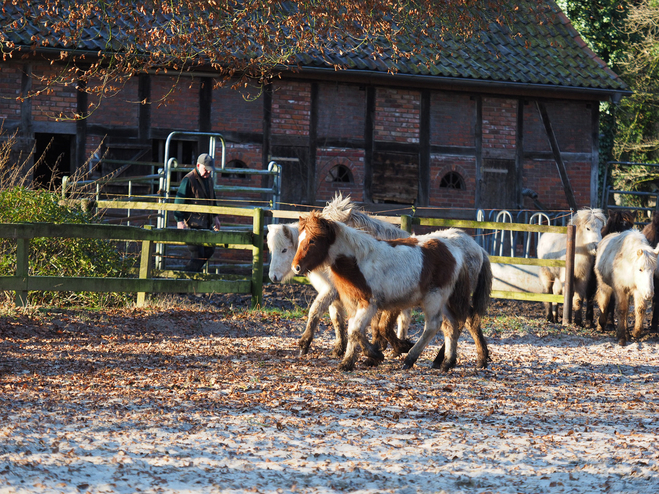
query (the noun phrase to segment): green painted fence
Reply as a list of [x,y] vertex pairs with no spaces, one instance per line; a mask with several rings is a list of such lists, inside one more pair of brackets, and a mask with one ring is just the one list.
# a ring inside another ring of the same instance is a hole
[[[230,214],[251,215],[253,219],[252,232],[224,230],[217,232],[195,230],[157,229],[97,224],[48,224],[44,223],[0,224],[0,238],[16,239],[17,244],[16,271],[14,276],[0,276],[0,290],[16,291],[16,304],[24,307],[27,303],[27,292],[34,291],[136,292],[138,305],[144,304],[146,293],[237,293],[252,294],[252,307],[262,306],[263,268],[263,209],[256,208],[236,211],[232,209]],[[32,238],[78,238],[141,242],[139,277],[133,278],[58,277],[30,275],[29,262],[29,245]],[[221,276],[191,274],[183,272],[157,271],[151,268],[154,243],[183,244],[198,244],[228,248],[246,248],[252,250],[252,276],[247,279],[225,279]],[[220,209],[227,215],[226,208],[197,206],[197,210],[218,214]],[[151,203],[139,204],[143,209],[157,209],[162,206],[173,206]],[[176,275],[175,279],[163,278]]]

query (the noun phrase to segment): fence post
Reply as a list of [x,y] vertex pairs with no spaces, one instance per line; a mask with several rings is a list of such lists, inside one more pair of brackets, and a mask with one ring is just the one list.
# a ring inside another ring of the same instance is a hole
[[19,307],[27,307],[28,303],[28,293],[27,289],[29,270],[29,254],[30,238],[17,238],[16,276],[19,280],[22,289],[17,289],[15,293],[15,305]]
[[401,215],[401,229],[411,234],[412,232],[412,217],[409,215],[404,215]]
[[261,307],[263,302],[263,236],[264,212],[262,208],[255,208],[253,216],[253,250],[252,273],[251,290],[252,294],[251,307],[253,309]]
[[567,230],[566,256],[565,281],[563,289],[564,293],[563,314],[563,325],[566,326],[572,322],[572,306],[573,290],[574,268],[575,247],[576,225],[568,225]]
[[[142,243],[140,262],[139,277],[141,279],[148,279],[151,275],[151,259],[153,252],[153,245],[151,240],[144,240]],[[146,300],[146,292],[137,292],[137,307],[144,307]],[[151,231],[151,225],[145,225],[144,228]]]

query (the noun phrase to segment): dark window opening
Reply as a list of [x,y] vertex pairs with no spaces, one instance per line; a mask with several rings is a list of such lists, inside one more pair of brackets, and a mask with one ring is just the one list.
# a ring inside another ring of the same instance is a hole
[[349,168],[343,165],[337,165],[332,168],[328,173],[328,181],[335,183],[354,183],[354,179],[351,172]]
[[465,185],[464,180],[460,174],[456,172],[451,171],[443,176],[440,182],[440,188],[445,188],[459,190],[465,190]]
[[74,140],[74,136],[59,134],[43,134],[37,133],[35,136],[35,149],[33,177],[34,188],[43,188],[51,190],[56,190],[61,186],[62,176],[71,176],[72,170],[72,147]]
[[[230,161],[226,163],[225,168],[230,169],[247,169],[248,167],[243,161],[235,159]],[[247,174],[232,172],[227,173],[223,171],[222,176],[231,179],[233,178],[238,179],[247,179],[248,175]],[[221,163],[216,162],[216,166],[218,171],[220,170]]]
[[391,204],[414,204],[418,197],[419,177],[419,153],[389,152],[374,152],[372,160],[373,166],[371,191],[373,203]]

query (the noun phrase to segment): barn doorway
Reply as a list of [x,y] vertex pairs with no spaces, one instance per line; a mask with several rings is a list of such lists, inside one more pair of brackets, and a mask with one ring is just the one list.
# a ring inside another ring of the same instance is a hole
[[57,134],[35,133],[35,166],[33,170],[33,187],[38,188],[52,190],[57,190],[61,185],[63,175],[72,175],[72,163],[73,147],[75,143],[75,135]]
[[372,163],[372,199],[374,203],[392,203],[410,205],[414,205],[418,197],[419,185],[419,153],[391,152],[374,152]]
[[515,159],[484,159],[481,170],[480,195],[480,204],[478,207],[485,210],[492,209],[517,209]]

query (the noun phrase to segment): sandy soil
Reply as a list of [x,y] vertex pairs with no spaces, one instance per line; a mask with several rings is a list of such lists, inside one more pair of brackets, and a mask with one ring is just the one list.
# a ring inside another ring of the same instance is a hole
[[[329,358],[333,335],[325,320],[308,356],[298,357],[296,343],[305,321],[271,311],[248,313],[238,310],[245,302],[241,296],[214,296],[166,301],[148,308],[100,311],[36,310],[0,312],[0,492],[41,493],[225,492],[496,493],[655,493],[659,484],[659,386],[659,337],[649,334],[623,348],[616,345],[612,335],[543,323],[537,305],[495,301],[484,326],[493,359],[486,370],[474,370],[475,348],[469,336],[461,338],[459,366],[447,375],[430,369],[439,341],[428,347],[413,370],[402,371],[400,358],[389,355],[381,366],[369,369],[360,362],[354,372],[338,372],[337,360]],[[266,305],[293,308],[314,296],[308,289],[267,287]],[[422,327],[415,322],[411,338],[417,338]]]

